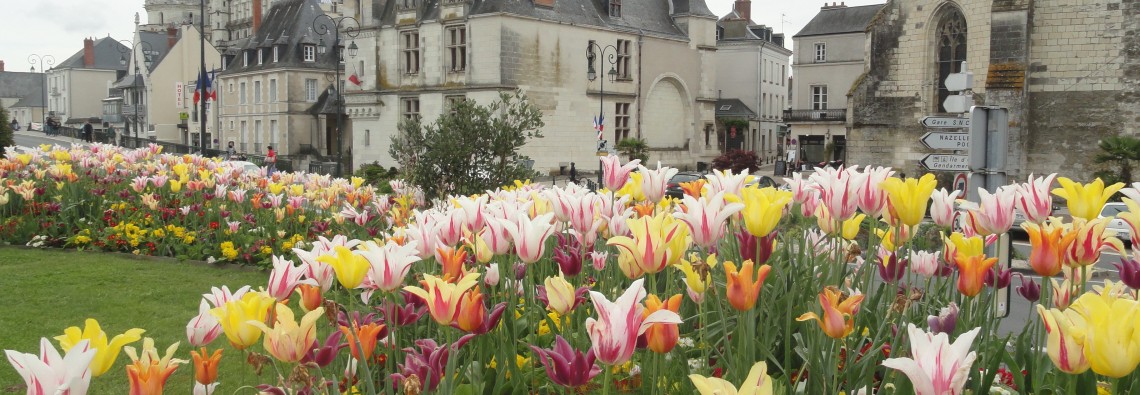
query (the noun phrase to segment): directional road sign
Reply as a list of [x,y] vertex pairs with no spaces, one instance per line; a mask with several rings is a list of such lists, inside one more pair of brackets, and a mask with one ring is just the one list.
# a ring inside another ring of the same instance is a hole
[[970,128],[970,118],[964,118],[940,116],[927,116],[922,119],[921,123],[924,127],[931,128]]
[[968,133],[929,132],[922,136],[921,142],[929,148],[937,150],[970,150],[970,137]]
[[933,154],[928,154],[919,162],[926,168],[933,171],[958,171],[962,172],[969,171],[969,155],[963,155]]

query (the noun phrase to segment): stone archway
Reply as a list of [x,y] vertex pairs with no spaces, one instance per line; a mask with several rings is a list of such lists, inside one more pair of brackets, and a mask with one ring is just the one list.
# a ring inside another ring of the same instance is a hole
[[651,146],[658,147],[683,147],[690,136],[692,115],[691,102],[685,86],[675,76],[662,76],[655,81],[647,95],[642,115],[643,123],[640,133],[642,138]]

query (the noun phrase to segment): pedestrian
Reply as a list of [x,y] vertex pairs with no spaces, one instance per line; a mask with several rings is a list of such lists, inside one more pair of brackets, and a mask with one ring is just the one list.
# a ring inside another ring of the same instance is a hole
[[276,169],[275,164],[277,157],[277,155],[272,146],[268,146],[268,152],[265,161],[266,166],[267,170],[267,176],[272,176]]
[[570,182],[576,184],[578,181],[577,173],[576,169],[575,164],[574,162],[571,162],[570,167]]
[[93,143],[93,127],[89,119],[85,123],[82,128],[82,139],[88,143]]
[[14,119],[11,122],[11,129],[14,131],[19,131],[20,129],[20,125],[18,121]]
[[225,155],[225,160],[229,161],[233,159],[236,155],[235,143],[231,139],[228,143]]

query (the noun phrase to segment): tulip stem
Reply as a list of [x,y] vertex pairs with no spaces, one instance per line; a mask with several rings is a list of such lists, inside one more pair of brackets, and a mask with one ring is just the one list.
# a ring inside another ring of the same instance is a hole
[[612,366],[604,366],[603,385],[603,390],[602,395],[609,395],[610,384],[612,380]]

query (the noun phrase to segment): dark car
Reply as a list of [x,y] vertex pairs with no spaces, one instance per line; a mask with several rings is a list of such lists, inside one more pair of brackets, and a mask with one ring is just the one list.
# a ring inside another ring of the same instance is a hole
[[745,185],[747,186],[756,185],[760,188],[774,187],[774,188],[779,186],[774,179],[768,176],[755,176],[752,180]]
[[666,188],[666,196],[677,199],[681,199],[683,197],[684,193],[679,183],[695,181],[704,177],[703,173],[695,172],[679,172],[668,181]]

